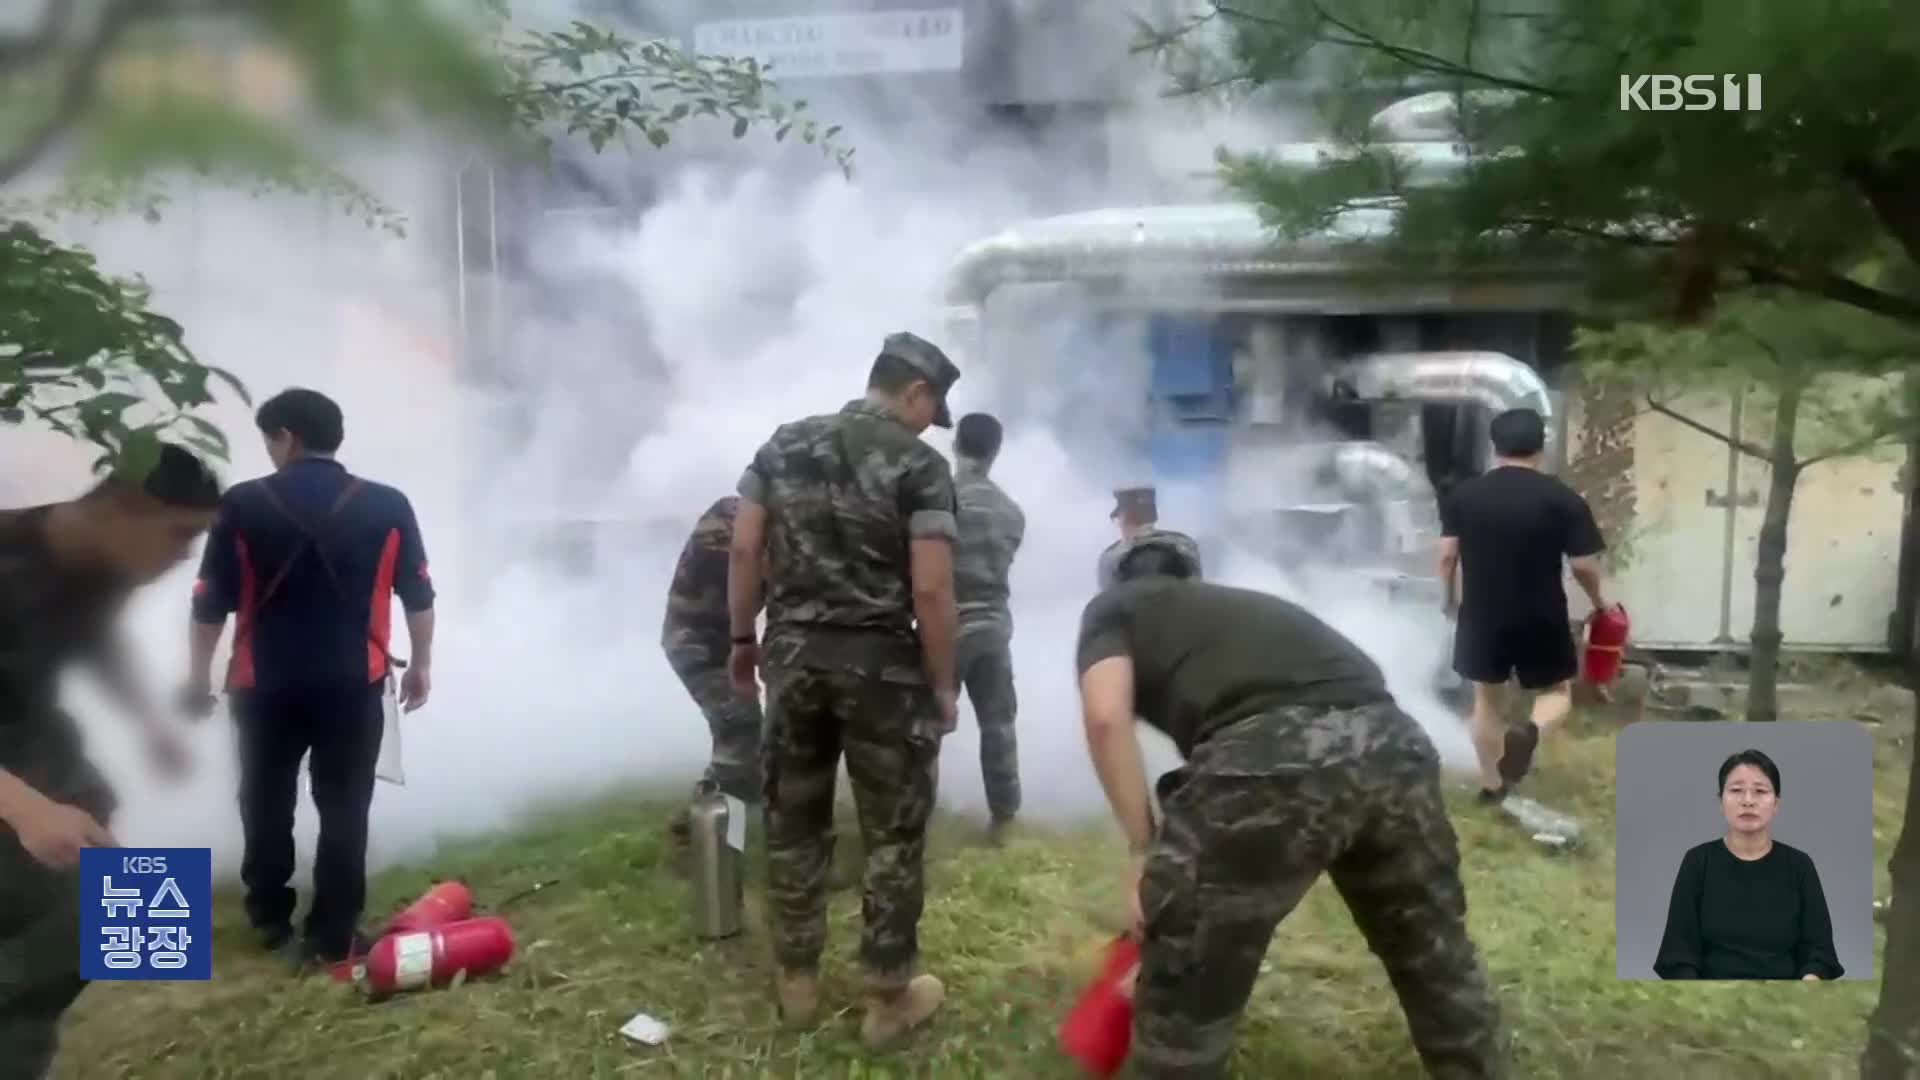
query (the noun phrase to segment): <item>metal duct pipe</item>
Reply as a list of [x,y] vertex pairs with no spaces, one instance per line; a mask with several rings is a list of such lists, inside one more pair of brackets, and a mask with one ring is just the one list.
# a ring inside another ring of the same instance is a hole
[[1366,490],[1384,499],[1431,498],[1433,494],[1430,482],[1403,457],[1380,443],[1364,440],[1338,443],[1333,450],[1332,463],[1334,473],[1343,487]]
[[1352,257],[1334,249],[1347,242],[1386,235],[1392,212],[1384,206],[1350,211],[1325,235],[1289,245],[1280,243],[1252,204],[1222,204],[1122,208],[1065,215],[1024,223],[966,247],[948,270],[945,299],[953,307],[981,307],[997,287],[1012,284],[1165,273],[1207,276],[1246,276],[1351,271]]
[[[1390,226],[1395,199],[1356,200],[1325,234],[1284,245],[1252,204],[1232,203],[1126,208],[1071,214],[1025,223],[967,247],[949,270],[946,298],[950,305],[980,305],[1002,284],[1166,270],[1236,276],[1285,274],[1351,267],[1351,259],[1332,254],[1336,245],[1384,235]],[[1418,185],[1451,181],[1469,161],[1460,146],[1423,137],[1378,143],[1373,149],[1391,151],[1407,168],[1407,182]],[[1345,148],[1333,143],[1307,142],[1280,145],[1271,154],[1276,163],[1307,171],[1350,155]]]
[[[1372,116],[1370,127],[1377,137],[1393,142],[1433,141],[1451,143],[1460,138],[1458,101],[1453,91],[1433,91],[1398,100]],[[1512,90],[1487,88],[1465,92],[1464,96],[1471,106],[1502,107],[1518,101],[1522,95]]]
[[1367,401],[1410,399],[1424,402],[1477,404],[1496,412],[1514,408],[1533,408],[1547,423],[1550,445],[1553,431],[1554,407],[1545,383],[1531,367],[1503,353],[1487,351],[1441,351],[1373,354],[1353,362],[1336,371],[1330,379],[1332,394]]

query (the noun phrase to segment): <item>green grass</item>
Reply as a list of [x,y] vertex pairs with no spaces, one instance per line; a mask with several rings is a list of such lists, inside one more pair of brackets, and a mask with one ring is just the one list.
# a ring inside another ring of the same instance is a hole
[[[216,977],[207,983],[96,985],[70,1016],[58,1076],[77,1078],[381,1078],[790,1077],[1072,1077],[1053,1045],[1054,1029],[1118,916],[1116,839],[1104,822],[1062,831],[1029,830],[1003,851],[977,845],[977,825],[943,820],[934,842],[922,943],[929,967],[949,983],[949,1004],[932,1026],[898,1054],[873,1060],[858,1047],[852,956],[858,921],[857,892],[836,893],[825,989],[827,1019],[810,1033],[781,1032],[771,1004],[762,910],[750,889],[748,935],[732,943],[700,944],[689,935],[685,886],[663,868],[662,825],[670,807],[639,799],[570,810],[498,840],[448,847],[427,866],[391,871],[374,882],[372,911],[402,905],[440,875],[464,878],[485,905],[549,878],[561,881],[512,908],[522,952],[503,976],[372,1006],[327,980],[292,981],[280,963],[254,955],[236,901],[225,896],[216,911]],[[1549,855],[1461,793],[1453,808],[1464,850],[1473,932],[1485,955],[1516,1042],[1517,1077],[1825,1078],[1851,1075],[1877,983],[1720,985],[1619,982],[1614,978],[1612,733],[1590,730],[1549,747],[1532,795],[1578,812],[1593,830],[1584,853]],[[1236,1076],[1415,1077],[1422,1075],[1388,984],[1332,889],[1323,881],[1282,928],[1241,1030]],[[1903,799],[1905,751],[1883,738],[1877,757],[1878,863],[1891,852]],[[674,1034],[662,1049],[632,1048],[615,1031],[639,1010],[667,1020]]]

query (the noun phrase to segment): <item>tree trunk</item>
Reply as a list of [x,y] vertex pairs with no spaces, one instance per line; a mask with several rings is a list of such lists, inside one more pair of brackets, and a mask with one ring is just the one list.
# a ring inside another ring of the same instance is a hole
[[1800,470],[1794,450],[1798,409],[1804,388],[1799,382],[1789,381],[1778,387],[1771,452],[1771,480],[1758,541],[1754,578],[1756,584],[1746,717],[1749,722],[1770,722],[1778,719],[1777,687],[1781,642],[1780,613],[1791,508]]
[[1916,697],[1914,728],[1907,741],[1910,762],[1904,822],[1889,865],[1892,886],[1886,918],[1886,946],[1881,960],[1882,984],[1878,1005],[1870,1019],[1868,1041],[1860,1061],[1861,1080],[1915,1080],[1920,1077],[1920,798],[1920,745],[1920,696]]

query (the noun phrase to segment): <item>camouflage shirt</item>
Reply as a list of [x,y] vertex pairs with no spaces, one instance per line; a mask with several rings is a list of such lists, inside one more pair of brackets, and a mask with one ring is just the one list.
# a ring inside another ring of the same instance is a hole
[[782,425],[757,452],[738,484],[739,495],[766,508],[768,564],[766,662],[772,666],[801,666],[849,671],[894,682],[925,681],[914,618],[910,564],[910,537],[955,537],[956,502],[950,469],[942,456],[880,407],[855,399],[839,411]]
[[1185,534],[1155,527],[1147,529],[1134,537],[1117,541],[1101,553],[1098,565],[1098,589],[1104,590],[1113,586],[1116,582],[1119,565],[1124,555],[1134,547],[1155,540],[1171,543],[1193,561],[1197,574],[1201,566],[1200,552],[1197,542]]
[[956,474],[957,518],[957,541],[954,559],[955,590],[961,633],[993,629],[1011,635],[1009,571],[1024,537],[1025,518],[1020,506],[979,468],[963,461]]
[[725,663],[730,647],[730,629],[727,591],[733,530],[739,497],[730,495],[717,500],[698,519],[679,556],[667,596],[662,632],[662,646],[678,664],[711,665]]
[[81,736],[75,723],[59,708],[59,679],[66,664],[78,660],[110,664],[118,647],[113,625],[131,592],[109,575],[81,573],[59,562],[46,539],[45,524],[49,507],[0,512],[0,766],[51,798],[63,801],[78,798],[101,781],[84,759]]

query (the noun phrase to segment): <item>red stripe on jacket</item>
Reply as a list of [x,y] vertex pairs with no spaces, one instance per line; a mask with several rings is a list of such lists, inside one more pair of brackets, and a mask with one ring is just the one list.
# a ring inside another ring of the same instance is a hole
[[383,544],[376,568],[370,601],[369,632],[367,649],[369,682],[378,681],[387,674],[391,628],[391,604],[401,538],[398,529],[390,529]]
[[234,645],[229,667],[227,683],[229,689],[249,689],[255,685],[256,677],[252,644],[252,639],[259,612],[258,580],[244,537],[236,533],[234,540],[239,575],[239,594],[236,612]]

